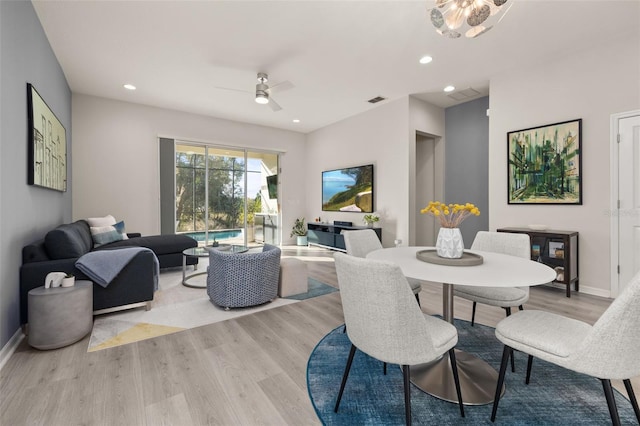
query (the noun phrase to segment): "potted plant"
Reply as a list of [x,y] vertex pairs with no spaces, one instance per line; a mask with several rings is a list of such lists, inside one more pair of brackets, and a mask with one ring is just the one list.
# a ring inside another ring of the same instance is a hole
[[65,276],[62,280],[61,286],[64,287],[70,287],[74,286],[75,282],[75,276],[72,274],[68,273],[67,272]]
[[307,228],[304,222],[304,218],[296,218],[295,223],[292,229],[290,236],[293,237],[294,235],[297,236],[297,246],[303,246],[307,245]]
[[368,226],[371,228],[375,225],[374,224],[380,220],[379,216],[377,214],[373,213],[374,214],[368,214],[364,215],[363,220],[367,225]]
[[439,257],[458,259],[462,257],[464,253],[464,244],[459,226],[466,218],[472,215],[479,216],[481,211],[472,203],[460,204],[447,204],[436,201],[432,201],[420,211],[423,214],[429,214],[438,219],[441,227],[439,231],[436,243],[436,250]]

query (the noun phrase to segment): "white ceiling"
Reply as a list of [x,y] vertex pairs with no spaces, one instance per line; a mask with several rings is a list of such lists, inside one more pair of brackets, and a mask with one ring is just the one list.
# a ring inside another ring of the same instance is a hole
[[[640,42],[640,1],[510,0],[512,6],[499,24],[477,39],[445,39],[436,33],[427,18],[427,8],[432,7],[432,1],[268,1],[136,1],[48,0],[32,2],[73,92],[172,109],[292,130],[306,133],[375,107],[365,101],[378,95],[393,100],[410,94],[442,107],[456,104],[442,90],[446,85],[453,84],[457,91],[472,88],[486,96],[492,76],[540,64],[618,37],[635,37]],[[273,113],[269,107],[254,102],[256,74],[260,71],[269,73],[269,85],[289,80],[295,88],[272,95],[284,109]],[[422,65],[417,62],[425,53],[435,58],[431,64]],[[138,87],[133,93],[122,88],[126,82]],[[248,91],[220,90],[218,86]]]

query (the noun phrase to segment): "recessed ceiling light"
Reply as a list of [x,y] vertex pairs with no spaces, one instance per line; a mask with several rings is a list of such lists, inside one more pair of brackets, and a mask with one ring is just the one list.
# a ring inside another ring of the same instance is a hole
[[432,62],[433,58],[430,56],[427,55],[420,58],[419,63],[422,64],[427,64],[431,62]]
[[455,90],[455,87],[451,85],[447,86],[444,89],[445,92],[451,92]]
[[124,84],[124,86],[123,87],[128,90],[136,90],[136,86],[135,86],[131,84]]
[[293,119],[293,121],[292,119],[293,123],[298,123],[301,121],[298,119]]

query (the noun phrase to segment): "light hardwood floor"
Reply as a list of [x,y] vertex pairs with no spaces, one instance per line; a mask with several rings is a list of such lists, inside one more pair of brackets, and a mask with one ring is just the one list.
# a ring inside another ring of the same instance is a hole
[[[51,351],[40,351],[30,348],[24,340],[0,373],[0,425],[73,425],[202,425],[206,424],[237,425],[271,424],[276,425],[320,425],[307,393],[306,364],[310,353],[321,338],[343,322],[339,291],[323,296],[238,318],[148,340],[91,353],[87,352],[88,338],[71,346]],[[562,289],[532,288],[530,300],[524,309],[545,309],[593,323],[609,305],[610,300],[578,293],[567,299]],[[338,286],[331,252],[320,248],[283,248],[283,254],[305,258],[311,277],[328,284]],[[430,314],[442,314],[440,285],[425,283],[420,296],[423,311]],[[479,305],[476,321],[493,327],[505,315],[502,309]],[[455,317],[470,320],[471,302],[455,298]],[[636,394],[640,389],[640,380],[634,379]]]

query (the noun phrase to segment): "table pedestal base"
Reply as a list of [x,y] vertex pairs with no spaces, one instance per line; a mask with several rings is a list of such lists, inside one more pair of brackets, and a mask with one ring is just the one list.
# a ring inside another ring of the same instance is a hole
[[189,283],[188,280],[196,276],[205,275],[208,273],[206,271],[202,272],[198,272],[187,275],[186,274],[183,269],[183,279],[182,284],[187,287],[196,288],[201,288],[199,289],[207,288],[206,282],[202,284]]
[[[483,360],[468,353],[455,349],[456,358],[462,397],[464,405],[485,405],[493,402],[498,378],[498,372]],[[425,392],[440,399],[450,402],[458,402],[452,370],[449,358],[446,353],[442,358],[431,363],[411,366],[410,370],[412,383]],[[505,389],[504,384],[500,395],[504,394]]]

